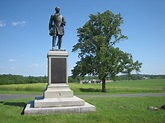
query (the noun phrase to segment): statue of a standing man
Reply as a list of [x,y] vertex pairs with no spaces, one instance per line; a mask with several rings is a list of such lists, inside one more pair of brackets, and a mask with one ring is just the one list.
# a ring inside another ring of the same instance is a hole
[[57,43],[58,49],[61,49],[62,37],[64,34],[64,27],[66,23],[64,18],[63,15],[60,14],[60,8],[58,7],[55,8],[56,13],[52,15],[51,15],[49,23],[49,29],[50,33],[49,33],[52,37],[52,50],[55,49],[56,39],[58,35],[58,41]]

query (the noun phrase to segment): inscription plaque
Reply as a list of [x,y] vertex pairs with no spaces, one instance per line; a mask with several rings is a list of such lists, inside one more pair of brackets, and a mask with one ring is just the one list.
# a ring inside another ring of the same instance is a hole
[[51,82],[52,84],[55,83],[53,84],[58,83],[66,83],[66,58],[51,58]]

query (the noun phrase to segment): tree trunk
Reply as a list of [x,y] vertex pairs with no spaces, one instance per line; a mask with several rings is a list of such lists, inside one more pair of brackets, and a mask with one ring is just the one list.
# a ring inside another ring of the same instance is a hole
[[106,92],[106,87],[105,78],[103,78],[102,81],[102,92]]

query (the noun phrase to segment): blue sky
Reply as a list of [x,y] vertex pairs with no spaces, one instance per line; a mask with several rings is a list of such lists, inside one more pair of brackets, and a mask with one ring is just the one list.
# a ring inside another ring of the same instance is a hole
[[54,13],[54,8],[58,5],[61,9],[61,14],[63,14],[67,23],[65,27],[65,33],[62,44],[62,48],[67,50],[69,52],[68,63],[68,72],[71,76],[71,70],[75,64],[79,60],[76,53],[71,52],[72,48],[77,42],[77,28],[82,27],[89,19],[89,14],[97,14],[97,12],[103,12],[109,10],[116,14],[121,13],[125,23],[121,25],[122,30],[124,35],[128,35],[128,40],[123,41],[115,45],[124,51],[132,54],[134,60],[138,60],[143,63],[140,74],[165,74],[165,43],[164,39],[165,33],[165,1],[163,0],[64,0],[1,0],[0,3],[0,74],[16,74],[28,76],[29,75],[37,76],[42,75],[47,75],[47,54],[51,47],[51,38],[48,34],[48,26],[50,15]]

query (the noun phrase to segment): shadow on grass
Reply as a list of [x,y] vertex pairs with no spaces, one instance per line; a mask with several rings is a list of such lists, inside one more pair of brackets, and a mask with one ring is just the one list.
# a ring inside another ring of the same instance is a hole
[[26,103],[24,102],[10,102],[0,101],[0,103],[2,103],[4,105],[12,106],[23,107],[23,109],[21,113],[22,116],[24,114],[24,110],[26,106]]
[[3,103],[3,105],[16,106],[21,107],[25,107],[26,103],[24,102],[5,102],[1,101],[0,103]]
[[79,88],[81,92],[101,92],[101,89],[88,88]]

